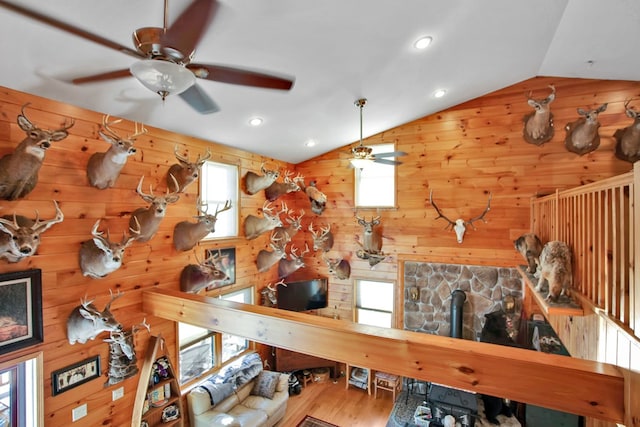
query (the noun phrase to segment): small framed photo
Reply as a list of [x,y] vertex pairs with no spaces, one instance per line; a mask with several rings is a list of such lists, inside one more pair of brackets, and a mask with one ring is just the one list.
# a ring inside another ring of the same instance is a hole
[[23,271],[0,274],[0,354],[7,353],[43,342],[42,305],[41,282],[41,269]]
[[228,279],[216,281],[207,289],[213,289],[224,286],[234,284],[236,280],[235,268],[236,264],[235,252],[235,248],[223,248],[221,249],[207,249],[205,253],[206,258],[215,257],[213,262],[219,270],[223,271],[226,275]]
[[100,356],[98,355],[53,372],[52,373],[52,393],[54,396],[85,383],[93,379],[100,377],[101,373],[100,368]]

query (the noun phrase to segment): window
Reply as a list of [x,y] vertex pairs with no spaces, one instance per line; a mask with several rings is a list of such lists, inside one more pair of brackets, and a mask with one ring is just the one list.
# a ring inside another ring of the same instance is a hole
[[205,239],[225,237],[233,237],[238,235],[238,208],[239,192],[238,169],[236,166],[208,161],[204,163],[201,171],[200,190],[201,199],[203,203],[208,203],[208,213],[215,213],[216,206],[222,207],[227,200],[231,200],[232,208],[220,215],[217,219],[214,233],[210,233]]
[[32,426],[44,426],[43,415],[42,364],[43,357],[42,353],[34,354],[0,364],[0,426],[30,427]]
[[[184,384],[222,366],[226,362],[245,351],[249,348],[249,341],[245,338],[223,333],[220,333],[185,323],[179,323],[178,328],[180,352],[179,358],[180,372],[180,383]],[[249,304],[253,304],[253,287],[239,290],[220,295],[219,298],[227,300]]]
[[[393,208],[396,204],[396,166],[371,162],[366,168],[360,169],[355,168],[355,203],[356,207],[386,207]],[[395,143],[371,145],[373,154],[387,152],[391,152],[395,151]],[[384,157],[393,161],[393,157]]]
[[394,283],[359,279],[355,279],[356,300],[355,321],[358,323],[389,328],[393,326],[394,287]]

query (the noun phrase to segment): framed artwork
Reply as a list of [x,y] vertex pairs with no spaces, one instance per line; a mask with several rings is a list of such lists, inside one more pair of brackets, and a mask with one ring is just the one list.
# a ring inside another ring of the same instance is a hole
[[0,274],[0,355],[43,342],[42,305],[41,270],[37,269]]
[[220,249],[207,249],[205,253],[207,259],[208,258],[216,254],[218,255],[216,266],[226,274],[228,279],[216,281],[208,288],[211,289],[228,285],[234,284],[236,279],[235,269],[236,265],[235,248],[224,248]]
[[69,390],[93,379],[97,378],[101,375],[100,370],[100,356],[98,355],[53,372],[52,373],[52,393],[54,396]]

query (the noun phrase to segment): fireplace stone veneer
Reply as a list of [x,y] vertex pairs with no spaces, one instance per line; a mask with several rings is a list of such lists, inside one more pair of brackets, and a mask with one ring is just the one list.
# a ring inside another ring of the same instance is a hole
[[450,335],[450,315],[451,293],[457,289],[464,291],[467,297],[463,307],[463,338],[474,340],[479,337],[484,321],[484,314],[502,308],[502,301],[505,296],[513,296],[517,313],[521,309],[524,283],[516,268],[417,262],[405,261],[404,266],[404,329],[444,336]]

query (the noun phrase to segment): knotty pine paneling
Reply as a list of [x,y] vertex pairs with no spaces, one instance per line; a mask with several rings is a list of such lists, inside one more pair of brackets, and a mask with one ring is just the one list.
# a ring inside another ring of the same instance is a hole
[[[113,302],[112,313],[128,329],[146,318],[154,335],[162,334],[172,350],[173,360],[177,364],[175,323],[144,314],[141,308],[142,290],[155,288],[179,289],[179,275],[185,265],[196,262],[193,250],[179,253],[173,247],[172,235],[175,224],[183,220],[193,221],[198,190],[197,182],[188,187],[178,202],[168,207],[167,214],[154,238],[146,243],[135,242],[126,250],[123,267],[103,279],[90,279],[81,274],[78,262],[80,243],[91,238],[90,232],[96,220],[101,219],[100,230],[109,230],[112,239],[119,240],[127,229],[131,211],[148,205],[134,191],[143,175],[143,192],[166,192],[166,173],[171,164],[176,163],[174,148],[193,159],[210,148],[212,160],[239,166],[240,177],[250,170],[258,171],[262,162],[268,162],[270,167],[293,168],[289,164],[228,147],[150,127],[136,142],[137,154],[129,158],[115,186],[103,191],[90,186],[86,177],[86,165],[92,153],[105,151],[110,147],[98,134],[103,114],[0,87],[0,156],[11,153],[25,136],[15,121],[22,105],[31,102],[24,112],[34,124],[50,129],[57,128],[72,117],[75,121],[68,138],[55,144],[47,151],[36,188],[26,198],[16,201],[0,201],[1,215],[16,213],[34,218],[36,209],[44,220],[55,215],[53,199],[58,201],[66,219],[44,233],[37,255],[15,264],[0,261],[0,273],[37,268],[42,269],[44,341],[41,345],[2,356],[1,361],[39,350],[44,351],[45,425],[54,426],[71,425],[71,409],[87,402],[89,415],[73,424],[79,426],[129,426],[138,376],[126,380],[114,386],[104,387],[108,365],[108,345],[102,341],[109,334],[102,334],[96,339],[85,344],[69,345],[66,335],[66,321],[70,312],[85,298],[93,299],[100,310],[109,300],[109,290],[124,292],[124,296]],[[195,248],[200,259],[204,258],[204,248],[236,247],[236,284],[225,289],[235,289],[254,284],[259,286],[275,280],[276,270],[259,274],[254,262],[257,252],[267,245],[267,236],[249,242],[242,237],[203,242]],[[51,392],[51,372],[94,355],[101,355],[103,376],[54,397]],[[241,193],[241,217],[258,212],[264,200],[263,193],[251,196]],[[149,334],[142,330],[135,337],[138,360],[143,360]],[[123,136],[134,133],[134,123],[124,121],[111,127]],[[111,401],[111,390],[121,386],[125,387],[125,397],[115,402]],[[259,302],[259,292],[254,297]]]

